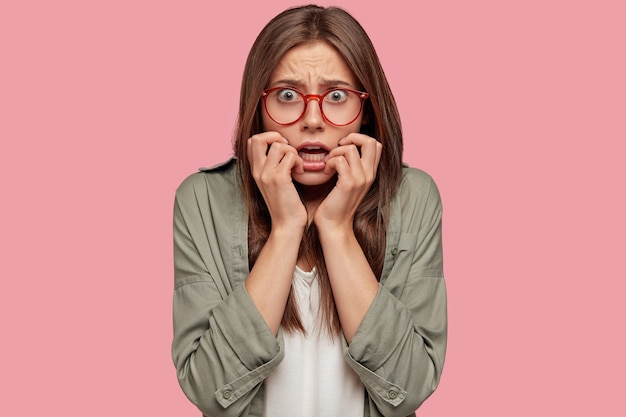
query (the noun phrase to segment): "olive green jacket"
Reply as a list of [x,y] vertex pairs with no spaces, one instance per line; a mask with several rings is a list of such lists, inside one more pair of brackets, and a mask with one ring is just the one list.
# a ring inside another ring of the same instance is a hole
[[[180,385],[187,396],[205,415],[210,417],[233,416],[261,417],[263,409],[263,381],[280,363],[284,355],[283,334],[273,335],[242,285],[248,276],[247,227],[247,212],[239,189],[236,163],[232,160],[189,176],[177,189],[174,211],[174,243],[175,285],[173,305],[174,332],[172,354]],[[438,189],[426,173],[404,166],[402,184],[392,202],[384,265],[378,293],[350,345],[343,340],[345,360],[359,376],[365,388],[365,416],[410,416],[438,385],[444,362],[447,332],[446,292],[443,275],[441,235],[441,205]]]

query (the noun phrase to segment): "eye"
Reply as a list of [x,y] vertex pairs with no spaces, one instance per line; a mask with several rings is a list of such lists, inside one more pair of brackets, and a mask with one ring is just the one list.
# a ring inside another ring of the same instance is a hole
[[281,89],[276,92],[276,95],[279,101],[284,102],[290,102],[297,101],[301,98],[300,97],[296,91],[297,90],[289,89]]
[[328,101],[334,103],[341,103],[345,102],[348,98],[348,93],[347,91],[338,89],[339,90],[333,90],[328,93],[324,101]]

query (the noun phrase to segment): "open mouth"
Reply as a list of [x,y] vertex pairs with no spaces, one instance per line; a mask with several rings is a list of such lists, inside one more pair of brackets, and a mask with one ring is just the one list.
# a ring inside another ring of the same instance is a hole
[[320,146],[304,146],[298,150],[298,155],[306,162],[322,162],[328,153],[328,151]]
[[302,158],[304,171],[314,172],[315,171],[323,171],[326,165],[325,161],[330,151],[321,143],[309,143],[307,144],[303,144],[297,149],[298,155]]

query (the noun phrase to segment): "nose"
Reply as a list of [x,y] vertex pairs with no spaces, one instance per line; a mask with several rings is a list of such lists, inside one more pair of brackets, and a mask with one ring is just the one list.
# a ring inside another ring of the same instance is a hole
[[325,123],[322,113],[321,106],[321,102],[319,98],[311,97],[307,100],[305,112],[301,120],[302,128],[305,129],[317,130],[323,128]]

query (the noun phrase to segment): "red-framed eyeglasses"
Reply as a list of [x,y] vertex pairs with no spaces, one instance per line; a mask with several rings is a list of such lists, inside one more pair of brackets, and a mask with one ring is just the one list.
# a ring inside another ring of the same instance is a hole
[[322,116],[326,121],[335,126],[345,126],[354,122],[360,115],[363,109],[365,100],[369,97],[368,93],[346,88],[338,88],[330,90],[320,95],[316,94],[305,94],[296,89],[288,87],[275,87],[263,91],[261,95],[266,113],[275,122],[280,125],[290,125],[300,120],[304,115],[310,100],[318,100]]

